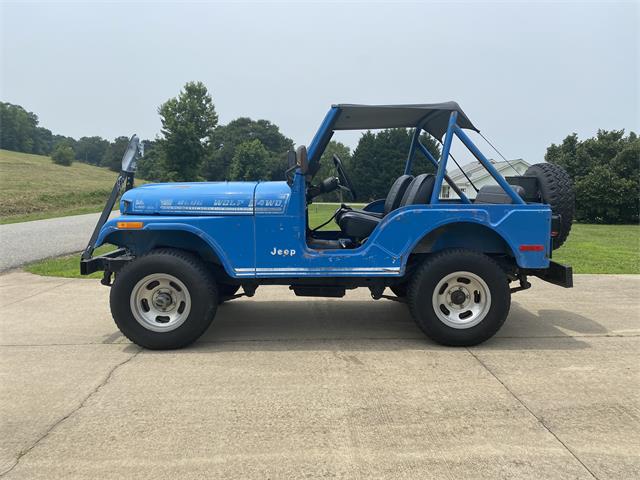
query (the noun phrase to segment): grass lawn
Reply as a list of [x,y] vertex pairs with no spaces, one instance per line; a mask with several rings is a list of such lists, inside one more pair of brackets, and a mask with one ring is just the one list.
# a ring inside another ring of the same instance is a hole
[[[308,206],[309,222],[310,227],[313,228],[320,225],[328,220],[341,205],[337,203],[314,203]],[[329,224],[322,228],[321,230],[338,230],[339,228],[333,219]],[[348,204],[354,208],[362,208],[365,204]]]
[[[102,278],[102,272],[96,272],[89,276],[82,276],[79,271],[80,257],[81,252],[56,258],[47,259],[30,264],[24,267],[24,270],[37,275],[62,277],[69,278]],[[94,255],[100,255],[116,249],[111,245],[104,245],[95,250]]]
[[567,241],[561,248],[554,252],[553,257],[555,261],[573,266],[574,273],[615,273],[640,274],[640,225],[606,225],[574,224]]
[[[640,273],[640,226],[630,225],[593,225],[575,224],[567,242],[558,250],[554,252],[553,259],[558,262],[572,265],[575,273]],[[25,270],[35,274],[73,278],[80,278],[79,271],[79,254],[45,260],[26,266]],[[311,204],[309,208],[310,225],[312,228],[321,224],[330,218],[339,205],[335,204]],[[115,247],[103,246],[97,250],[97,254],[105,253]],[[336,222],[332,222],[323,229],[338,229]],[[101,278],[101,271],[90,276],[94,278]],[[355,207],[361,206],[356,203]]]
[[117,177],[117,173],[101,168],[78,162],[68,167],[56,165],[51,161],[50,157],[0,150],[0,224],[12,223],[86,213],[98,212],[102,209]]

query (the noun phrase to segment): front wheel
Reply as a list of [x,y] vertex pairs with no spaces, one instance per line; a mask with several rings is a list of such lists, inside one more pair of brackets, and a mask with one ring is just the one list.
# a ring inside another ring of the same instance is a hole
[[110,299],[111,311],[116,324],[122,333],[133,342],[143,347],[151,349],[176,349],[190,344],[202,335],[210,325],[214,317],[218,303],[218,291],[212,275],[198,258],[186,252],[170,249],[158,249],[137,259],[125,266],[117,275],[111,290]]
[[417,324],[428,337],[441,344],[453,346],[469,346],[478,344],[492,337],[501,327],[505,321],[510,308],[510,291],[506,274],[494,260],[484,254],[467,250],[456,249],[440,252],[427,259],[414,275],[409,285],[408,298],[411,311]]

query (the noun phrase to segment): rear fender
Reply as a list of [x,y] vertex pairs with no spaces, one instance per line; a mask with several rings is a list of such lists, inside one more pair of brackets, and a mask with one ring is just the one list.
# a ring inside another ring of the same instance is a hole
[[[465,248],[488,253],[507,253],[513,255],[518,265],[523,268],[547,268],[549,264],[551,211],[547,206],[539,205],[485,205],[450,205],[448,204],[404,207],[389,214],[378,227],[367,243],[376,244],[393,255],[402,257],[403,266],[406,265],[409,255],[421,251],[436,251],[448,248]],[[542,250],[526,251],[520,250],[523,245],[540,245]]]
[[417,243],[412,249],[410,253],[424,253],[435,252],[449,248],[461,248],[481,251],[485,253],[504,254],[515,256],[513,250],[504,238],[499,234],[485,225],[479,223],[465,222],[458,223],[448,223],[432,230],[421,239]]

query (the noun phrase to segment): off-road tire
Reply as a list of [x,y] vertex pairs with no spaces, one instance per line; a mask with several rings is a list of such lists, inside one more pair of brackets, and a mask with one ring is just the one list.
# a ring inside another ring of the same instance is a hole
[[[218,292],[215,280],[202,261],[196,256],[184,251],[172,249],[157,249],[128,263],[116,276],[110,295],[110,306],[113,318],[120,331],[130,340],[139,346],[150,349],[176,349],[189,345],[201,336],[209,327],[215,315],[218,303]],[[168,274],[180,280],[187,288],[191,301],[190,311],[185,321],[175,329],[167,332],[156,332],[146,328],[135,319],[130,303],[133,289],[140,280],[154,273]]]
[[[472,346],[483,342],[492,337],[503,325],[509,312],[511,297],[507,276],[498,264],[491,258],[481,253],[463,249],[451,249],[434,254],[426,259],[413,275],[408,288],[408,302],[412,315],[418,326],[429,338],[440,344],[451,346]],[[488,311],[484,317],[477,325],[462,329],[449,326],[439,319],[434,309],[432,299],[435,289],[439,282],[447,276],[458,271],[474,273],[485,282],[491,294],[491,303]]]
[[549,163],[539,163],[529,167],[525,173],[525,176],[535,176],[538,180],[540,198],[543,203],[549,204],[554,214],[559,214],[561,218],[560,228],[557,236],[553,237],[552,244],[553,249],[559,248],[566,240],[570,232],[575,212],[575,194],[572,180],[564,169],[557,165]]

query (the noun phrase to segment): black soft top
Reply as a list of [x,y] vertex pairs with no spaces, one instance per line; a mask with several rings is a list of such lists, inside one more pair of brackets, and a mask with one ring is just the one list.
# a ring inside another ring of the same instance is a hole
[[371,105],[339,104],[333,106],[340,109],[340,113],[333,126],[333,130],[351,130],[397,128],[414,128],[424,121],[422,128],[439,140],[446,132],[451,112],[458,111],[457,125],[461,128],[479,131],[471,122],[457,102],[450,101],[445,103],[427,104],[387,105]]

